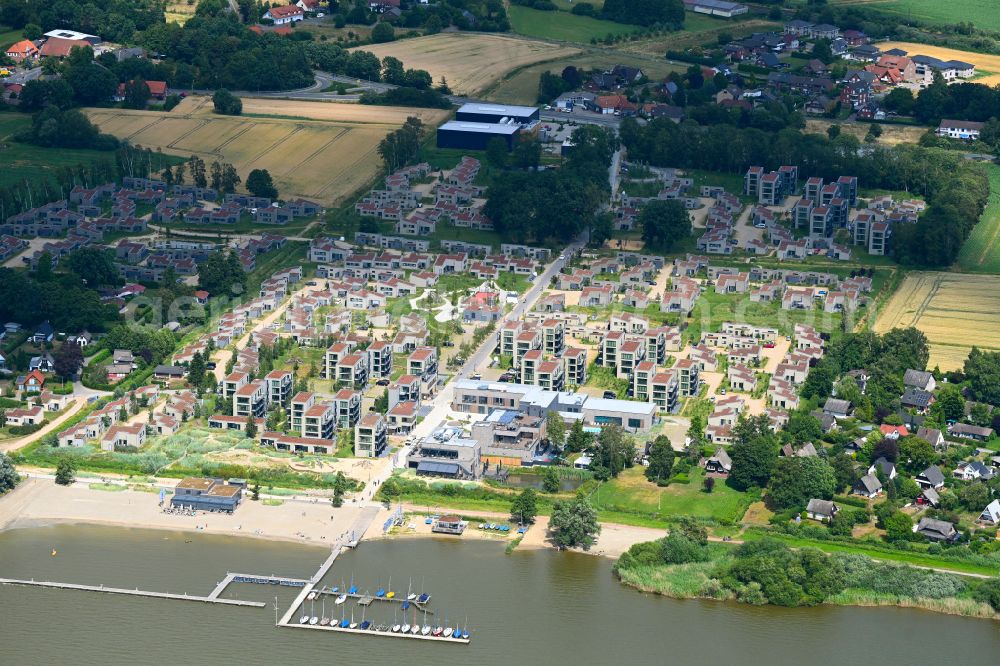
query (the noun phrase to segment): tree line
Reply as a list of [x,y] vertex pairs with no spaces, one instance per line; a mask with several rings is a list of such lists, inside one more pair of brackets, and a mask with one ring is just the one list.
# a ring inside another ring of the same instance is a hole
[[666,119],[656,119],[641,127],[634,119],[624,119],[620,128],[620,136],[632,159],[654,165],[693,168],[739,174],[754,164],[773,170],[784,164],[798,165],[800,178],[818,176],[831,181],[842,175],[854,175],[866,187],[912,192],[925,198],[929,206],[917,223],[896,225],[892,244],[894,257],[902,263],[938,267],[953,264],[963,242],[977,222],[988,200],[989,186],[985,170],[959,156],[912,146],[862,146],[857,137],[841,134],[834,138],[788,129],[776,132],[722,125],[706,128],[691,120],[678,124]]

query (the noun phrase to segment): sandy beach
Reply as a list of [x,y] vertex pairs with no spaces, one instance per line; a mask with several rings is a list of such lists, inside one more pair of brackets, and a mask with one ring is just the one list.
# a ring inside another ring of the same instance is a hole
[[[431,531],[431,525],[424,524],[427,508],[404,503],[402,507],[407,519],[402,527],[393,529],[387,536],[382,533],[382,523],[391,516],[389,510],[383,510],[372,524],[365,536],[365,540],[425,537],[461,540],[473,539],[495,541],[504,545],[518,537],[513,531],[504,537],[492,531],[480,530],[472,520],[462,536],[436,534]],[[578,552],[615,559],[636,543],[659,539],[666,535],[666,530],[607,523],[602,523],[602,529],[596,544],[587,551],[574,549]],[[548,536],[548,516],[538,516],[535,523],[531,526],[518,545],[517,550],[555,548]],[[486,521],[510,524],[508,515],[478,511],[450,511],[467,518],[481,518]],[[442,509],[441,515],[450,512]]]
[[[84,523],[134,528],[190,531],[322,545],[333,542],[342,535],[368,525],[364,540],[427,538],[494,541],[501,547],[517,538],[516,533],[501,534],[480,529],[472,521],[462,536],[434,534],[425,522],[427,508],[404,504],[404,524],[383,535],[383,526],[396,509],[348,504],[335,510],[325,499],[285,499],[278,507],[245,499],[235,514],[200,513],[194,516],[163,513],[159,505],[157,492],[132,490],[110,491],[91,488],[89,480],[64,487],[47,478],[30,478],[21,483],[15,490],[0,498],[0,530],[70,523]],[[662,537],[664,530],[603,523],[596,545],[584,553],[616,559],[633,544]],[[518,549],[554,548],[548,537],[548,516],[539,516],[518,545]],[[452,511],[470,519],[509,524],[509,516],[497,513],[473,511]],[[377,510],[374,520],[368,518]]]
[[131,490],[116,491],[96,490],[81,482],[69,487],[59,486],[49,479],[32,478],[25,481],[15,490],[0,498],[0,530],[5,529],[64,523],[87,523],[135,528],[195,531],[206,533],[290,541],[320,545],[334,542],[339,536],[353,529],[365,510],[361,507],[348,505],[334,510],[327,502],[286,501],[279,506],[269,506],[262,502],[244,501],[234,514],[199,513],[195,516],[166,514],[159,507],[157,493]]

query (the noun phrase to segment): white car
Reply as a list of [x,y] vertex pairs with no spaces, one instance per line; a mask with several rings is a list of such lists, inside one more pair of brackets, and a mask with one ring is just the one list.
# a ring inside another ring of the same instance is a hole
[[558,258],[560,259],[558,260],[563,260],[565,259],[565,255],[564,254],[560,254]]

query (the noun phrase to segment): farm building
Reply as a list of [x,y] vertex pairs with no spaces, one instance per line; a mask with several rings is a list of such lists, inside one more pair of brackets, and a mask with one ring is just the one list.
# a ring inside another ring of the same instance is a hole
[[471,150],[484,150],[492,138],[499,137],[505,141],[509,150],[513,149],[514,142],[520,131],[520,126],[516,124],[505,124],[478,122],[456,121],[447,122],[437,129],[437,148],[451,148]]
[[456,113],[456,120],[477,123],[504,124],[510,122],[525,125],[539,121],[539,109],[535,107],[492,104],[466,103]]
[[749,9],[747,5],[721,0],[684,0],[685,9],[692,12],[728,18],[748,13]]

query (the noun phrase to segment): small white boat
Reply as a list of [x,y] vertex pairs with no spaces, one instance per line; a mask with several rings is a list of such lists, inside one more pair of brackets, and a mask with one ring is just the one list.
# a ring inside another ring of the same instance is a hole
[[411,628],[409,624],[403,624],[400,630],[402,634],[403,633],[409,633]]
[[407,595],[407,599],[411,601],[415,599],[416,599],[417,596],[416,593],[410,593]]
[[426,625],[421,628],[420,633],[425,636],[431,633],[432,628],[428,625]]
[[453,628],[449,627],[445,628],[442,635],[445,637],[450,637],[453,633]]
[[420,632],[420,628],[419,625],[413,624],[410,629],[410,633],[414,635],[418,634]]
[[307,615],[303,615],[300,619],[300,624],[307,624],[309,621],[310,617]]
[[320,621],[320,626],[328,626],[330,623],[330,618],[326,617],[323,617]]
[[339,605],[344,603],[347,599],[347,595],[345,594],[340,594],[335,600],[335,604]]
[[395,633],[399,633],[402,625],[396,624],[392,626],[392,632]]
[[310,617],[309,624],[312,625],[316,626],[319,622],[319,618],[316,616]]
[[349,624],[349,628],[352,629],[356,629],[358,625],[358,623],[356,622],[352,622]]
[[313,591],[314,592],[309,592],[307,596],[307,600],[313,600],[317,597],[316,596],[317,593]]

